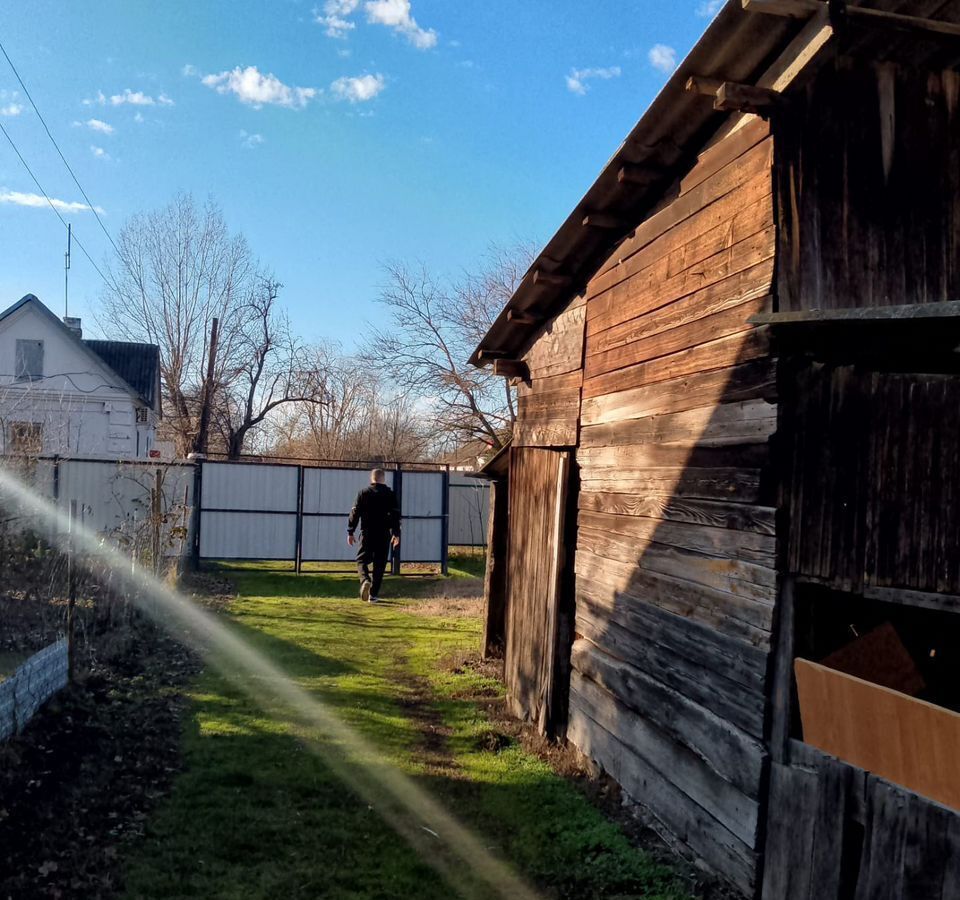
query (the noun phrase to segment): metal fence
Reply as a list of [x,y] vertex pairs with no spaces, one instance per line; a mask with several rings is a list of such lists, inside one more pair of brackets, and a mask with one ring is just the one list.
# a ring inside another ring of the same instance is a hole
[[477,478],[451,472],[449,483],[449,517],[448,538],[450,546],[465,546],[478,547],[486,545],[489,505],[489,487],[487,483]]
[[[303,563],[349,561],[355,557],[355,550],[346,544],[346,520],[358,491],[369,482],[369,469],[346,464],[321,466],[271,462],[170,462],[46,457],[19,461],[9,458],[38,494],[54,502],[66,517],[72,508],[83,525],[111,543],[128,549],[149,537],[158,511],[153,505],[155,496],[161,497],[162,551],[168,558],[191,551],[196,560],[279,560],[293,562],[299,570]],[[403,524],[403,542],[395,558],[394,572],[402,563],[434,563],[445,567],[449,546],[484,546],[486,541],[489,487],[482,481],[440,467],[411,469],[399,464],[386,471],[387,481],[399,494]],[[50,529],[38,522],[36,531],[47,534]],[[25,522],[35,514],[22,510]]]
[[[34,459],[7,457],[5,461],[41,497],[53,503],[64,516],[56,528],[40,520],[35,511],[25,508],[16,511],[24,526],[55,539],[68,530],[68,518],[72,509],[83,527],[94,533],[106,542],[132,549],[139,543],[152,541],[155,520],[159,513],[162,553],[169,557],[178,555],[189,548],[195,465],[191,463],[175,463],[87,458],[42,457]],[[157,495],[160,503],[154,506]]]
[[[355,550],[346,543],[346,522],[357,493],[369,483],[369,470],[337,466],[309,466],[280,463],[220,462],[205,461],[200,466],[198,520],[194,547],[197,560],[272,560],[292,562],[298,571],[306,562],[341,562],[355,558]],[[405,470],[401,466],[387,471],[387,482],[398,494],[403,522],[403,541],[394,555],[394,571],[398,573],[401,563],[435,563],[446,569],[447,560],[450,489],[450,476],[446,470]]]

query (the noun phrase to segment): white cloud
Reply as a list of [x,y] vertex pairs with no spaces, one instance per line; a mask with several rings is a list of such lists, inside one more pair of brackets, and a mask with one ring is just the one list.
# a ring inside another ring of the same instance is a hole
[[248,149],[254,149],[265,142],[265,138],[260,133],[249,133],[244,130],[240,130],[240,137],[242,146]]
[[621,70],[619,66],[599,68],[572,69],[565,79],[567,88],[571,92],[582,96],[587,93],[589,87],[587,83],[590,79],[596,79],[609,80],[621,76]]
[[428,49],[437,45],[438,33],[432,29],[424,29],[420,27],[412,16],[410,0],[367,0],[364,7],[367,15],[367,22],[387,26],[402,34],[418,49]]
[[648,60],[651,66],[656,69],[667,74],[673,73],[677,65],[676,52],[674,48],[664,44],[656,44],[650,50],[648,54]]
[[163,92],[156,98],[141,91],[133,91],[128,88],[122,92],[108,97],[102,91],[98,91],[94,98],[86,98],[81,102],[85,106],[97,105],[104,106],[108,105],[115,106],[127,105],[138,106],[152,106],[156,105],[167,106],[175,105],[173,100]]
[[12,102],[0,107],[0,116],[12,117],[17,116],[23,111],[23,106],[20,104]]
[[[419,49],[425,50],[435,47],[438,41],[438,35],[435,30],[422,28],[413,17],[410,0],[364,0],[363,7],[368,23],[383,25],[406,37],[409,42]],[[352,18],[357,12],[361,4],[361,0],[325,0],[321,8],[314,9],[314,21],[323,26],[328,36],[343,39],[357,27]]]
[[181,73],[184,77],[188,77],[193,76],[198,74],[196,67],[191,64],[186,64],[181,68]]
[[345,38],[348,32],[355,29],[355,24],[347,18],[357,10],[360,0],[326,0],[321,9],[314,9],[314,20],[325,27],[325,34],[334,38]]
[[374,75],[367,74],[362,76],[350,77],[342,77],[334,81],[331,85],[331,91],[336,98],[354,103],[361,102],[366,102],[374,98],[386,88],[386,80],[381,74]]
[[108,135],[113,134],[115,130],[113,126],[99,119],[91,118],[85,123],[88,128],[94,131]]
[[[47,207],[47,200],[44,195],[5,190],[0,190],[0,204],[8,204],[33,208]],[[50,203],[58,210],[62,212],[81,212],[90,211],[91,207],[85,203],[66,201],[55,198],[50,198]],[[98,206],[91,208],[102,215],[106,212],[102,207]]]
[[203,84],[222,94],[234,93],[241,102],[259,108],[266,104],[292,108],[302,108],[318,94],[317,89],[309,87],[299,87],[286,85],[271,73],[263,74],[254,65],[242,69],[238,66],[232,70],[204,76],[201,80]]
[[107,160],[111,159],[110,155],[101,147],[95,145],[91,145],[90,148],[92,154],[95,158]]
[[137,123],[142,123],[145,121],[144,117],[141,112],[137,111],[134,116],[134,121]]
[[703,0],[697,10],[697,16],[704,18],[713,18],[724,4],[724,0]]

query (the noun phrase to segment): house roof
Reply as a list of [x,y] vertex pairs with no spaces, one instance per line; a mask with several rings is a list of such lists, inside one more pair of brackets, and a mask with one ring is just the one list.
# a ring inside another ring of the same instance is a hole
[[82,340],[33,294],[28,294],[0,313],[0,322],[27,305],[33,305],[70,340],[75,341],[84,353],[99,365],[108,368],[113,375],[119,379],[130,392],[152,408],[158,409],[159,359],[159,349],[156,345],[114,341]]
[[157,399],[160,366],[159,347],[151,344],[130,342],[85,339],[81,342],[92,350],[125,381],[152,407]]
[[[715,110],[711,98],[685,89],[690,77],[756,85],[794,40],[804,41],[803,31],[814,25],[813,15],[826,16],[828,3],[817,4],[808,0],[782,0],[778,7],[796,6],[795,17],[744,10],[745,0],[728,0],[694,47],[682,62],[577,205],[537,257],[516,290],[471,357],[471,364],[482,365],[496,357],[521,355],[541,327],[573,293],[579,293],[614,248],[655,208],[679,173],[689,168],[710,138],[731,114]],[[958,55],[937,38],[885,27],[882,21],[863,26],[859,17],[850,17],[842,36],[843,52],[873,60],[906,59],[913,65],[956,66]],[[960,23],[960,0],[867,0],[862,5],[877,10]],[[624,166],[634,166],[649,179],[643,183],[621,182],[617,175]],[[584,219],[597,214],[625,223],[623,228],[592,227]],[[510,321],[510,311],[526,314],[521,321]]]

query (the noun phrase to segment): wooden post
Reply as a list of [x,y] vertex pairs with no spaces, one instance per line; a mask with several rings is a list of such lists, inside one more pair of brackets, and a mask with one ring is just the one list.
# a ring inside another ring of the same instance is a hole
[[72,684],[75,680],[75,619],[76,597],[76,576],[74,555],[75,549],[74,536],[77,508],[77,500],[71,500],[69,508],[67,552],[67,566],[68,598],[66,628],[67,638],[68,682]]
[[154,474],[154,486],[151,493],[151,547],[154,577],[159,577],[161,570],[162,534],[162,504],[163,476],[159,465]]
[[507,598],[507,550],[509,481],[504,480],[490,482],[489,511],[487,530],[487,554],[484,590],[484,630],[482,646],[483,658],[502,657],[505,638],[505,621]]
[[212,401],[212,390],[216,359],[219,325],[219,319],[214,317],[212,321],[206,378],[203,388],[198,430],[194,446],[195,452],[205,454],[207,447],[207,439]]

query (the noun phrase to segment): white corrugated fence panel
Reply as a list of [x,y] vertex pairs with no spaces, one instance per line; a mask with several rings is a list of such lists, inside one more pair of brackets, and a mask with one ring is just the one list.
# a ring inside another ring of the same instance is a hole
[[[348,516],[358,492],[370,484],[370,470],[306,468],[304,472],[303,512],[310,513],[342,514],[344,518]],[[386,483],[392,487],[394,482],[394,472],[386,471]]]
[[297,517],[295,512],[288,514],[262,514],[234,512],[202,512],[200,526],[200,557],[211,559],[293,559],[295,554]]
[[402,478],[401,512],[403,516],[441,516],[443,512],[444,472],[404,472]]
[[481,546],[486,544],[489,509],[489,485],[480,479],[451,474],[449,493],[449,512],[448,541],[450,545]]
[[58,506],[62,513],[69,515],[72,501],[76,502],[77,517],[84,528],[111,539],[132,538],[151,516],[151,498],[159,470],[162,495],[162,509],[166,518],[164,546],[168,555],[175,553],[179,542],[170,540],[170,531],[182,523],[185,495],[187,508],[193,504],[194,467],[190,466],[143,464],[95,460],[62,460],[59,464]]
[[303,520],[302,533],[302,560],[307,561],[348,561],[356,559],[357,547],[348,545],[346,528],[347,516],[342,517],[314,516],[305,516]]
[[406,562],[442,562],[442,519],[408,519],[403,524],[401,549],[401,559]]
[[201,484],[203,509],[272,511],[286,511],[295,512],[297,508],[298,467],[264,464],[203,462],[202,467]]

